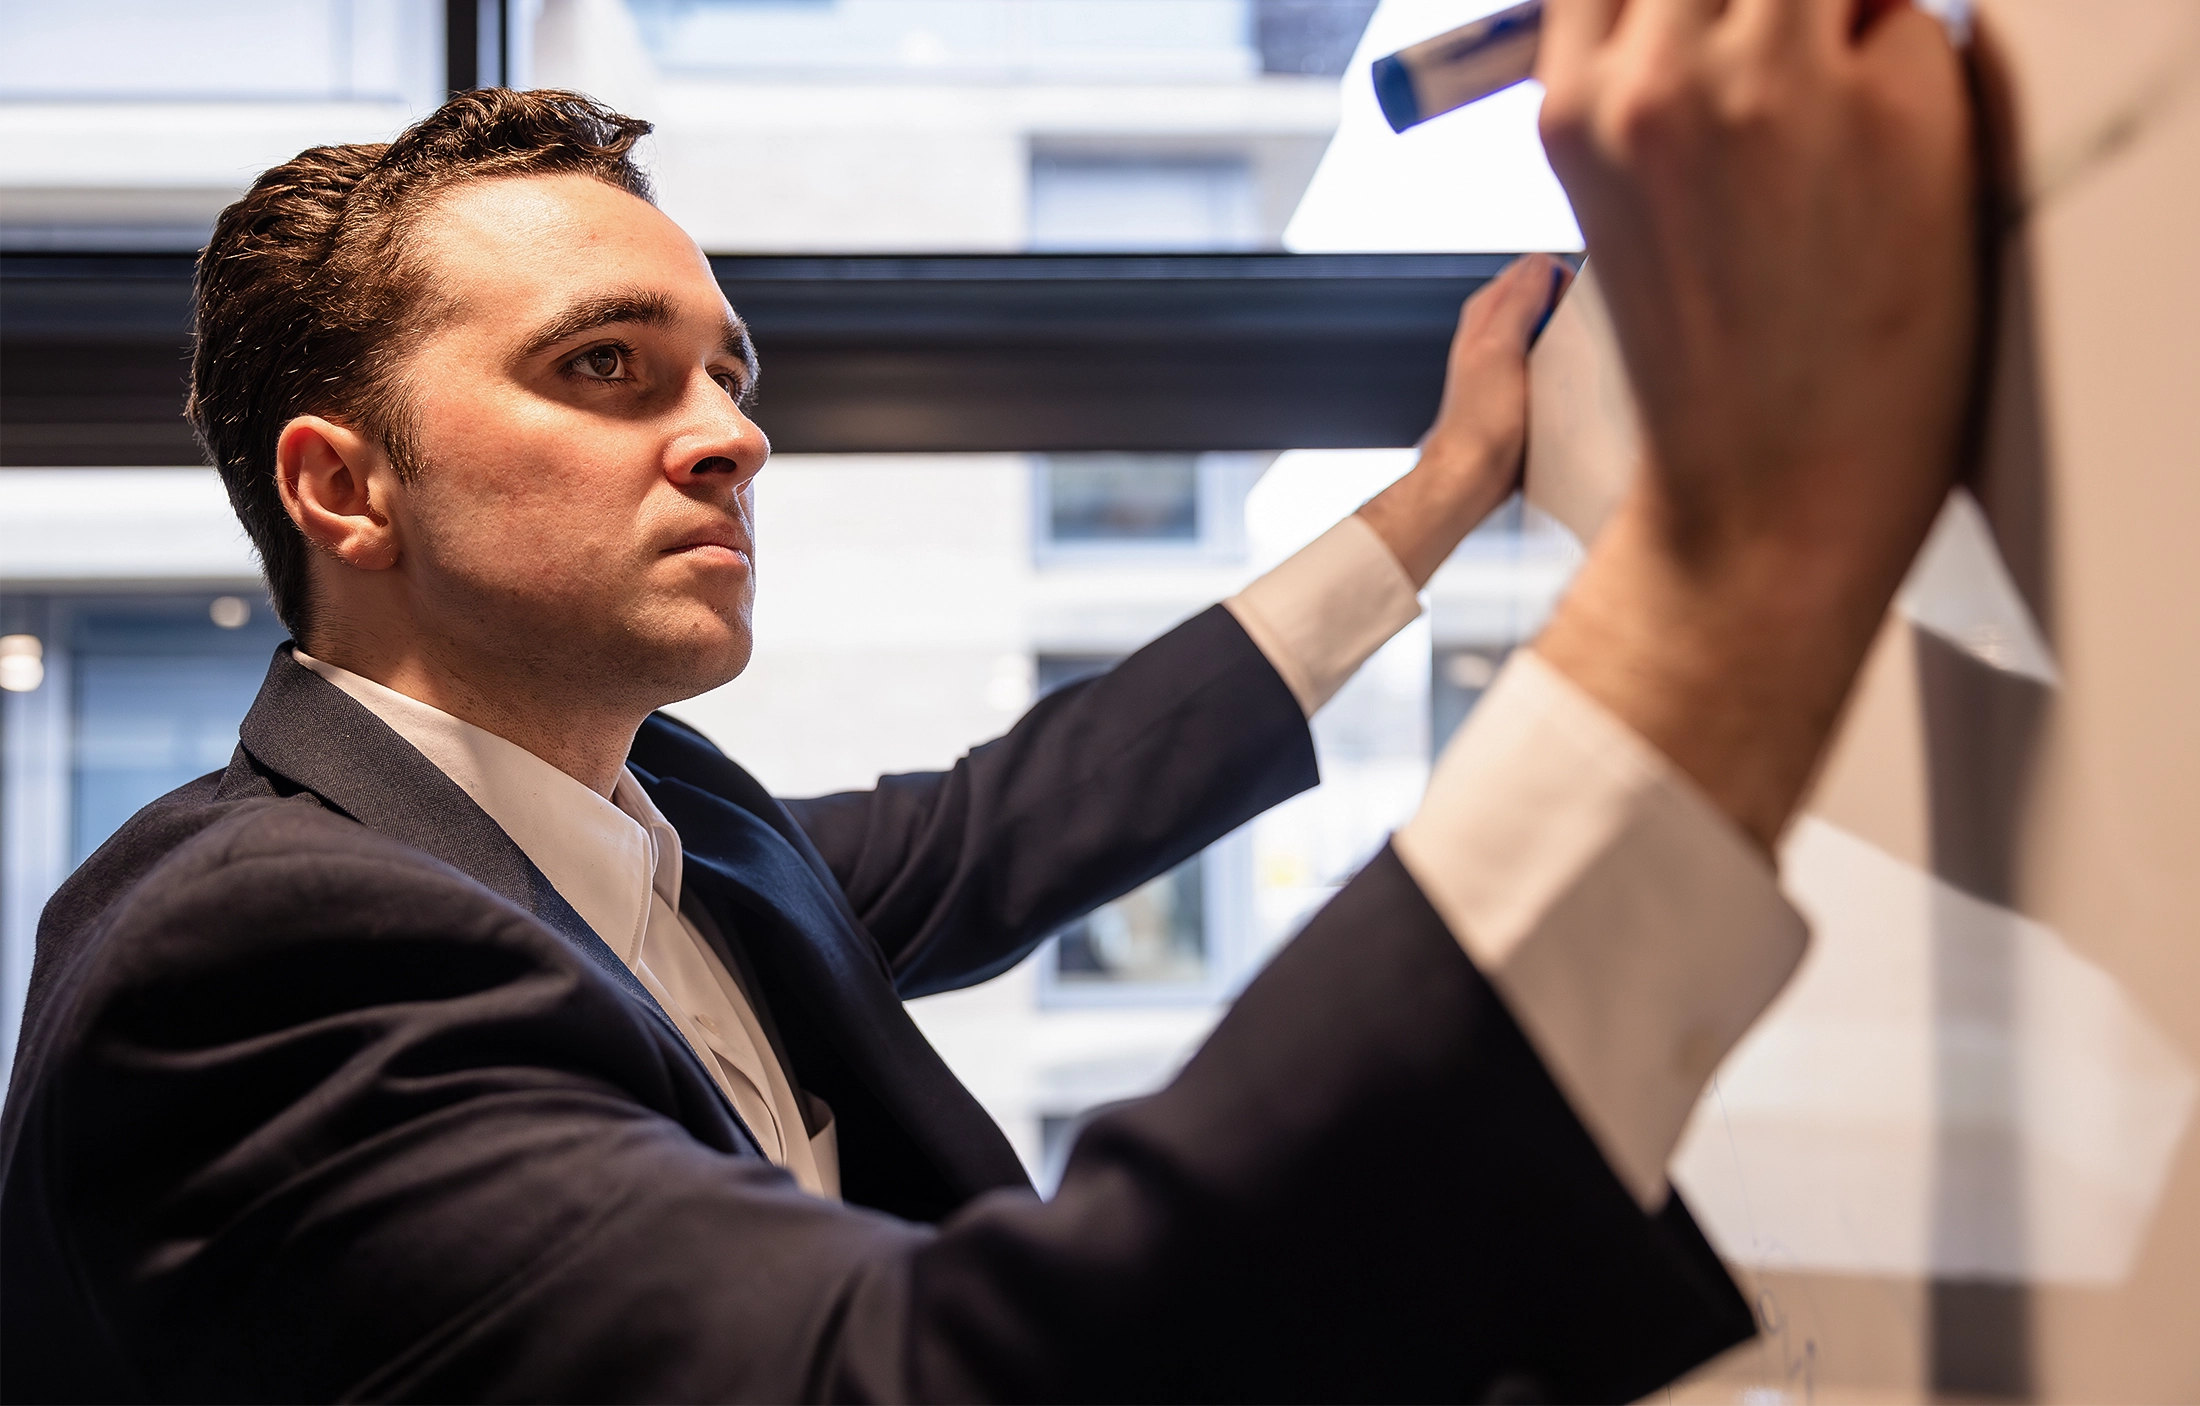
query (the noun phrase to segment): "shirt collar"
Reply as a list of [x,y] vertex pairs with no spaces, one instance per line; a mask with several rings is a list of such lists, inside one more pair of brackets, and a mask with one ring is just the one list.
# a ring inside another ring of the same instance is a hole
[[499,825],[590,927],[630,966],[639,959],[653,892],[677,914],[683,874],[679,837],[629,771],[621,771],[609,800],[517,744],[383,685],[294,649],[295,659],[353,698],[434,763]]

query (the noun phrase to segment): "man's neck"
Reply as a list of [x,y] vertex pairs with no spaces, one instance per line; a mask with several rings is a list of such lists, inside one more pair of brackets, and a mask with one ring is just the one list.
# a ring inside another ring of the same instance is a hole
[[555,681],[536,678],[504,680],[488,669],[447,669],[417,651],[381,651],[340,637],[320,636],[303,648],[311,657],[360,676],[512,742],[609,799],[621,773],[640,719],[598,708],[576,707],[559,699]]

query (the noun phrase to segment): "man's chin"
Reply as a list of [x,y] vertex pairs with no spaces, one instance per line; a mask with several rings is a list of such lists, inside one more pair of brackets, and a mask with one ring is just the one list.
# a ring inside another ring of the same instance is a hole
[[648,677],[658,698],[654,706],[681,701],[725,685],[746,670],[753,653],[753,637],[747,628],[710,630],[652,642],[650,664],[635,670],[635,678]]

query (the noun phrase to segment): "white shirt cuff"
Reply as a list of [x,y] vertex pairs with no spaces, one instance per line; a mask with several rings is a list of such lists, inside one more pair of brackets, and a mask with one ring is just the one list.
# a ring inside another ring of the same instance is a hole
[[1798,967],[1808,941],[1807,924],[1779,892],[1771,862],[1658,751],[1531,651],[1520,650],[1438,761],[1421,809],[1394,837],[1394,850],[1457,940],[1498,991],[1612,1168],[1647,1211],[1661,1206],[1667,1194],[1665,1166],[1708,1077]]
[[1421,606],[1410,578],[1374,529],[1355,512],[1224,603],[1289,687],[1309,718],[1385,643],[1420,614]]

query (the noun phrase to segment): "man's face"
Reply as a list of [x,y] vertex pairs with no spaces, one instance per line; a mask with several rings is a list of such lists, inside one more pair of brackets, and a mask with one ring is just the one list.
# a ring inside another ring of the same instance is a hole
[[745,336],[695,244],[654,206],[589,177],[561,176],[490,180],[461,187],[439,200],[414,237],[438,297],[453,309],[401,368],[420,476],[396,495],[391,513],[419,627],[433,634],[438,652],[602,705],[651,707],[711,688],[737,675],[749,660],[754,585],[752,483],[770,448],[737,405],[749,378]]

